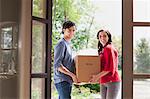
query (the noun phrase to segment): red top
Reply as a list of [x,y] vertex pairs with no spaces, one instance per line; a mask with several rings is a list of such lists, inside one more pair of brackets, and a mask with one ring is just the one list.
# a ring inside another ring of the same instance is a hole
[[101,64],[101,71],[108,71],[110,72],[106,75],[102,77],[101,77],[100,81],[101,85],[103,83],[112,82],[116,82],[121,80],[118,73],[118,53],[116,49],[110,44],[108,44],[108,45],[104,47],[102,53],[100,54]]

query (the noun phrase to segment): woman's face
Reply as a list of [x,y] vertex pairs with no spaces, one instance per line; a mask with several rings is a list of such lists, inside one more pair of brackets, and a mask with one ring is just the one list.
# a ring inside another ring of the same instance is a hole
[[65,37],[68,39],[70,39],[74,36],[76,28],[77,27],[73,26],[72,27],[64,29],[63,28],[64,36]]
[[103,46],[107,43],[109,38],[106,32],[104,31],[102,32],[100,32],[99,35],[99,40]]

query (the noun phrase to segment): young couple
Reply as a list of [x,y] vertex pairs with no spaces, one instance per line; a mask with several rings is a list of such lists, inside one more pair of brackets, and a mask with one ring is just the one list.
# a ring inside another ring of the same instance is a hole
[[[59,95],[59,99],[71,99],[71,95],[72,83],[78,83],[77,76],[76,78],[75,71],[75,67],[74,60],[72,56],[72,49],[70,46],[71,40],[75,34],[76,28],[76,26],[74,22],[70,21],[65,21],[62,27],[63,38],[62,38],[57,44],[54,49],[54,80],[55,86],[57,90]],[[118,73],[118,53],[117,51],[112,44],[112,39],[111,35],[109,31],[101,30],[99,30],[97,34],[98,44],[98,53],[101,59],[101,72],[95,75],[93,75],[90,81],[91,83],[94,82],[99,81],[99,82],[101,86],[101,99],[117,99],[117,96],[120,89],[120,84],[121,80]]]

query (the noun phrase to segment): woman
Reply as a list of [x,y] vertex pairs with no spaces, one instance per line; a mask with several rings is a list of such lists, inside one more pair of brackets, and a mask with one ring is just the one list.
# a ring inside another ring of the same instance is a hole
[[117,51],[112,44],[112,42],[111,35],[109,31],[101,30],[97,33],[97,39],[99,40],[98,43],[98,52],[100,56],[101,62],[101,72],[98,74],[97,75],[93,75],[91,80],[89,81],[91,82],[95,82],[99,81],[101,85],[101,95],[102,99],[117,99],[117,96],[120,89],[120,86],[121,80],[119,76],[118,69],[118,53]]
[[54,82],[59,95],[59,99],[71,99],[71,94],[72,84],[73,82],[77,83],[77,78],[75,74],[74,73],[74,59],[72,57],[72,50],[70,46],[70,42],[73,37],[75,33],[76,28],[75,23],[74,23],[70,21],[66,21],[63,25],[62,32],[64,36],[63,37],[57,44],[54,49]]

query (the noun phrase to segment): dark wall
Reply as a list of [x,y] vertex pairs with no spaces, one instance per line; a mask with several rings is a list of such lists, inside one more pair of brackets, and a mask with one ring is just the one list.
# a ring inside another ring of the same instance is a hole
[[19,95],[19,88],[18,84],[19,86],[18,79],[17,77],[12,77],[14,78],[5,79],[1,79],[0,84],[0,99],[18,99]]
[[[20,23],[21,4],[21,0],[0,0],[0,23],[3,22],[16,22],[18,25],[19,27]],[[0,99],[18,99],[19,97],[19,75],[18,70],[19,72],[19,66],[15,67],[17,68],[17,75],[13,76],[8,79],[0,79]]]
[[14,21],[18,22],[19,21],[20,7],[21,7],[20,2],[22,0],[0,0],[0,5],[1,3],[0,8],[0,22],[9,21]]

